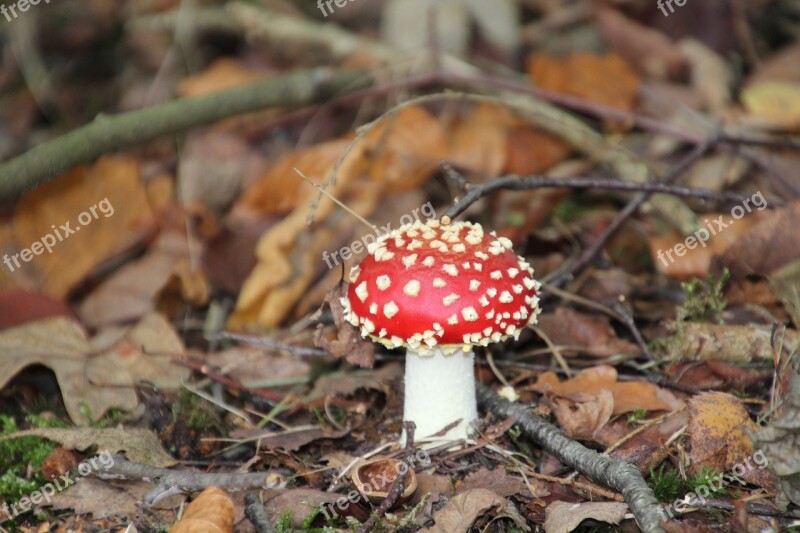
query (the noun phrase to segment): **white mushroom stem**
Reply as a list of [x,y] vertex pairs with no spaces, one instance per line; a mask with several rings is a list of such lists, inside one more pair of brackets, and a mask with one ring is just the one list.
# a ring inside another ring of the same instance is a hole
[[442,431],[446,427],[460,418],[459,423],[444,434],[435,438],[435,442],[422,447],[432,447],[447,441],[468,438],[469,425],[477,418],[477,406],[475,392],[474,363],[474,353],[460,350],[450,355],[443,354],[437,347],[432,355],[419,355],[411,350],[406,351],[404,420],[413,421],[416,425],[415,440],[422,440]]

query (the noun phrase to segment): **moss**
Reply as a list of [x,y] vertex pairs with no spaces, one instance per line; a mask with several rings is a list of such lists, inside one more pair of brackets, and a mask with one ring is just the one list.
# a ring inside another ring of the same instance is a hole
[[726,268],[717,280],[710,273],[707,280],[696,279],[682,284],[686,300],[680,311],[679,316],[684,320],[692,322],[702,322],[715,321],[722,324],[722,314],[728,302],[723,298],[723,289],[729,279],[729,272]]
[[[37,489],[46,482],[44,476],[38,471],[44,461],[57,446],[53,443],[40,437],[21,437],[23,438],[9,439],[0,441],[0,464],[4,465],[5,471],[0,477],[0,497],[7,502],[13,502]],[[64,427],[64,423],[57,419],[43,417],[39,415],[32,415],[27,417],[28,424],[32,427]],[[14,417],[6,415],[0,415],[1,434],[10,434],[20,430]],[[27,477],[29,470],[34,473]]]
[[630,427],[636,425],[645,420],[647,414],[647,410],[643,409],[636,409],[628,414],[627,419],[627,425]]
[[179,396],[172,409],[173,417],[173,422],[184,419],[187,427],[191,429],[202,430],[220,426],[220,419],[213,404],[185,389],[180,392]]

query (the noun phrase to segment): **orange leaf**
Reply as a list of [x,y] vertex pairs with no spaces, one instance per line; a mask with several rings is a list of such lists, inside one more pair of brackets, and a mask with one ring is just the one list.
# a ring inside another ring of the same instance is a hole
[[[120,156],[106,156],[90,167],[79,167],[29,193],[20,201],[13,219],[13,235],[22,259],[39,249],[39,255],[32,255],[29,265],[40,275],[42,293],[59,298],[66,296],[73,287],[103,261],[128,248],[141,236],[143,223],[150,218],[151,212],[145,189],[139,181],[139,164],[131,158]],[[51,253],[41,247],[45,240],[53,242]]]
[[569,380],[559,382],[557,377],[552,371],[541,374],[533,388],[540,392],[568,398],[578,395],[591,395],[598,396],[604,391],[609,391],[613,395],[614,403],[613,415],[617,415],[638,409],[655,410],[672,410],[683,404],[669,392],[653,384],[642,381],[617,382],[617,370],[607,364],[586,369]]
[[449,161],[454,165],[484,178],[495,178],[501,174],[506,164],[507,156],[506,145],[508,137],[508,132],[512,124],[513,120],[508,110],[495,104],[481,103],[474,107],[471,113],[453,125],[448,133],[449,145]]
[[600,56],[586,53],[578,53],[565,57],[556,57],[535,53],[528,57],[527,70],[533,82],[541,88],[571,95],[599,104],[626,111],[632,111],[636,102],[640,79],[620,57],[613,55]]
[[208,487],[187,507],[182,518],[170,528],[169,533],[233,533],[234,509],[232,500],[222,489],[215,487]]
[[413,106],[401,110],[382,119],[380,123],[370,130],[359,144],[363,144],[365,159],[368,166],[368,174],[373,181],[381,183],[388,187],[389,192],[404,192],[418,187],[437,171],[441,161],[446,158],[445,138],[443,129],[438,120],[421,107]]

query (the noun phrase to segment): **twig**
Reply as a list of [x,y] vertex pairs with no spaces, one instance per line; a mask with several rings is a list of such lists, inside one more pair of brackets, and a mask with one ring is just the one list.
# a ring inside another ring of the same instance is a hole
[[360,89],[372,81],[362,72],[333,70],[327,67],[307,70],[298,70],[285,75],[274,76],[248,85],[200,97],[178,99],[148,108],[111,116],[99,115],[90,123],[36,147],[0,165],[0,202],[13,198],[25,190],[41,184],[77,165],[89,162],[103,154],[131,147],[141,143],[240,114],[277,106],[296,107],[324,100],[334,95]]
[[477,395],[479,404],[486,410],[503,417],[514,417],[524,435],[555,456],[563,463],[570,466],[591,479],[595,482],[621,492],[641,529],[646,533],[665,533],[660,526],[659,506],[654,494],[635,465],[599,454],[564,436],[559,429],[531,412],[524,406],[507,401],[482,384],[477,384]]
[[247,517],[253,525],[257,533],[274,533],[275,531],[270,521],[263,504],[260,499],[257,493],[253,492],[248,492],[245,496],[245,513]]
[[665,183],[651,182],[639,183],[608,179],[598,179],[578,177],[572,178],[551,178],[543,176],[519,176],[513,175],[501,177],[485,183],[470,185],[465,195],[452,205],[442,218],[442,222],[446,224],[451,219],[459,215],[475,202],[486,195],[502,190],[525,190],[543,188],[564,188],[587,189],[598,188],[603,189],[671,194],[676,196],[689,197],[694,197],[706,200],[740,202],[744,200],[745,196],[729,192],[720,193],[707,189],[670,185]]
[[623,319],[623,323],[626,325],[633,336],[636,342],[648,360],[653,361],[657,359],[651,351],[635,322],[632,315],[624,307],[619,301],[615,300],[610,303],[610,307]]
[[231,491],[241,491],[255,489],[273,489],[282,488],[286,485],[283,477],[270,473],[261,472],[255,473],[208,473],[186,470],[179,471],[142,464],[130,462],[121,455],[115,454],[113,466],[103,471],[98,471],[96,475],[104,479],[117,479],[140,480],[157,484],[157,487],[147,493],[143,498],[145,505],[151,506],[165,498],[177,494],[199,492],[210,486],[216,486]]
[[[404,490],[404,480],[409,469],[402,469],[398,473],[386,498],[364,524],[359,528],[358,533],[368,533],[375,527],[375,523],[394,505]],[[414,422],[409,421],[403,423],[406,433],[405,457],[413,452],[414,436],[416,426]]]
[[[647,192],[640,192],[633,198],[611,222],[601,235],[596,239],[566,271],[550,282],[551,285],[558,286],[570,279],[578,272],[588,265],[603,248],[607,242],[630,216],[647,200],[651,193]],[[708,152],[713,145],[715,141],[708,141],[695,147],[693,151],[673,168],[660,182],[664,184],[669,184],[674,181],[695,162]],[[543,296],[549,294],[544,291]]]

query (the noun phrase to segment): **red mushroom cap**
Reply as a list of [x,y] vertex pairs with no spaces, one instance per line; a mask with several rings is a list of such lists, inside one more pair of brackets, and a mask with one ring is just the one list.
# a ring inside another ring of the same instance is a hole
[[351,270],[347,297],[343,298],[346,319],[361,329],[361,333],[390,348],[404,346],[422,354],[431,353],[436,346],[445,353],[504,340],[513,335],[515,339],[526,325],[536,323],[539,312],[537,292],[541,286],[534,278],[531,266],[513,251],[510,241],[492,232],[487,236],[480,225],[467,222],[454,222],[445,226],[431,219],[428,223],[417,222],[403,226],[381,237],[369,247],[370,254],[357,266]]

